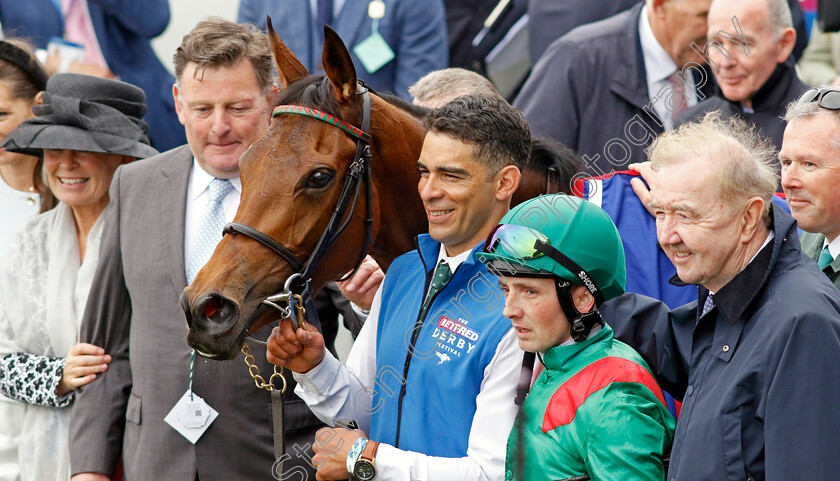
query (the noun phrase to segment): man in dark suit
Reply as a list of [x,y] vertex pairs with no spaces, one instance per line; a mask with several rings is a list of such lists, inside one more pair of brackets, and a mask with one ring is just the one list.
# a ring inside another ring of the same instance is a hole
[[711,81],[699,53],[706,44],[706,18],[711,0],[648,0],[631,9],[604,20],[577,28],[553,43],[540,59],[514,102],[524,113],[534,133],[552,138],[579,152],[588,172],[595,175],[605,175],[614,170],[623,170],[629,163],[645,160],[644,149],[662,132],[673,126],[672,105],[677,97],[693,106],[697,101],[697,89],[710,87]]
[[[185,38],[175,55],[176,85],[172,88],[179,119],[184,125],[189,143],[122,170],[115,174],[102,242],[100,261],[81,328],[81,339],[104,347],[113,358],[109,370],[77,397],[71,428],[71,462],[74,481],[107,479],[122,454],[126,479],[180,481],[250,479],[271,479],[279,475],[272,446],[271,394],[256,388],[243,361],[217,362],[195,356],[186,341],[187,327],[178,299],[183,289],[206,261],[221,236],[221,227],[209,228],[210,221],[229,222],[237,209],[241,187],[238,164],[240,155],[267,132],[273,95],[272,60],[267,37],[256,30],[220,19],[209,19],[198,24]],[[289,387],[284,396],[286,446],[296,464],[285,462],[286,475],[297,473],[313,476],[314,471],[296,451],[305,452],[320,424]],[[272,372],[261,346],[251,346],[256,363],[265,378]],[[190,418],[195,413],[219,413],[217,417]]]
[[241,0],[238,16],[238,21],[252,23],[264,30],[266,26],[266,15],[271,16],[274,27],[288,46],[310,73],[322,74],[321,57],[323,41],[323,24],[329,24],[339,35],[348,47],[359,78],[374,89],[391,92],[409,101],[408,87],[429,72],[448,67],[447,33],[442,0],[415,1],[411,0],[366,1],[362,0]]

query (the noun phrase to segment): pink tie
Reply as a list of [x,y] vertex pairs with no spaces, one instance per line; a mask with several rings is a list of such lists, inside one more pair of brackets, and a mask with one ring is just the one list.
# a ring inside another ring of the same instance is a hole
[[666,104],[667,108],[672,112],[672,116],[675,126],[681,113],[689,107],[688,99],[685,93],[685,84],[679,76],[679,70],[668,77],[667,80],[672,84],[673,90],[673,94],[671,97],[671,101]]

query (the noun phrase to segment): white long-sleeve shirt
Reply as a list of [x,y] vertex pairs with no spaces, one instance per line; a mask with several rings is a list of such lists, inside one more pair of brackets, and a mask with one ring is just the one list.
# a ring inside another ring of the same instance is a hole
[[[403,450],[381,443],[375,459],[378,481],[410,481],[432,480],[436,481],[491,480],[504,480],[504,465],[507,439],[519,408],[513,403],[523,355],[512,327],[501,340],[491,361],[485,369],[468,440],[467,456],[458,458],[437,457]],[[364,433],[370,432],[371,399],[376,388],[376,347],[381,298],[381,288],[376,294],[368,317],[350,352],[346,367],[328,352],[320,364],[305,374],[293,374],[298,383],[295,391],[318,417],[330,425],[340,424],[353,419]],[[447,258],[442,248],[441,258],[446,258],[453,271],[465,257]],[[427,436],[438,435],[431,428]],[[386,389],[384,383],[378,383],[379,389]],[[399,395],[385,391],[385,395]]]

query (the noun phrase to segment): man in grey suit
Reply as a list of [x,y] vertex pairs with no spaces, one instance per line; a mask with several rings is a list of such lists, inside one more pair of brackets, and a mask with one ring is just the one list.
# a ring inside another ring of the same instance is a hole
[[[273,448],[270,393],[256,388],[243,361],[220,362],[194,357],[186,342],[187,325],[177,299],[222,236],[220,228],[204,229],[209,211],[216,212],[217,222],[230,222],[238,206],[241,187],[238,165],[240,155],[268,131],[273,93],[272,60],[267,37],[255,29],[218,19],[209,19],[198,24],[185,38],[175,54],[176,85],[172,88],[179,119],[185,127],[188,144],[118,171],[112,184],[100,260],[81,329],[81,340],[103,346],[113,359],[108,371],[77,396],[70,437],[73,480],[105,480],[111,474],[121,455],[127,480],[209,481],[214,480],[299,479],[305,474],[314,479],[308,460],[312,439],[320,423],[289,387],[284,395],[286,447],[293,460],[285,462],[285,473],[277,473]],[[251,346],[255,361],[266,379],[271,372],[263,347]],[[189,418],[195,412],[206,413],[200,418]],[[268,330],[254,334],[267,338]]]
[[798,101],[789,105],[785,118],[788,124],[785,130],[780,153],[782,184],[792,215],[803,230],[801,244],[803,251],[816,261],[836,287],[840,288],[840,186],[840,87],[827,87],[820,89],[812,89],[805,92]]

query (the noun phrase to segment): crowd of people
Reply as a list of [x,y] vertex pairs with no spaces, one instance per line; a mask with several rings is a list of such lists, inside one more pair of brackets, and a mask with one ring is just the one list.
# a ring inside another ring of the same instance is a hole
[[[831,440],[840,427],[833,400],[840,383],[830,372],[840,361],[840,97],[836,35],[814,28],[809,44],[798,0],[647,0],[620,2],[527,2],[532,21],[531,72],[514,98],[505,98],[474,61],[452,69],[450,59],[471,57],[446,39],[456,25],[471,32],[462,3],[450,1],[241,0],[237,21],[208,17],[193,27],[173,54],[174,76],[167,72],[148,44],[169,22],[168,5],[127,4],[121,0],[63,0],[10,3],[0,0],[0,32],[22,37],[0,40],[0,305],[0,481],[304,479],[333,480],[583,480],[834,479],[840,468]],[[309,303],[321,323],[279,319],[251,335],[267,343],[250,345],[253,365],[198,357],[188,341],[180,295],[207,262],[241,203],[240,157],[269,132],[274,104],[287,86],[275,65],[292,65],[316,75],[324,73],[326,24],[345,41],[357,77],[375,93],[394,93],[393,102],[413,101],[426,133],[416,164],[428,231],[385,269],[368,255],[350,279],[330,284]],[[534,172],[550,171],[544,195],[529,200],[514,197]],[[250,374],[280,370],[285,391],[278,395],[256,388]],[[339,313],[355,339],[345,362],[334,352]],[[272,25],[286,44],[272,46],[265,29]],[[298,62],[275,63],[271,54],[297,57]]]

